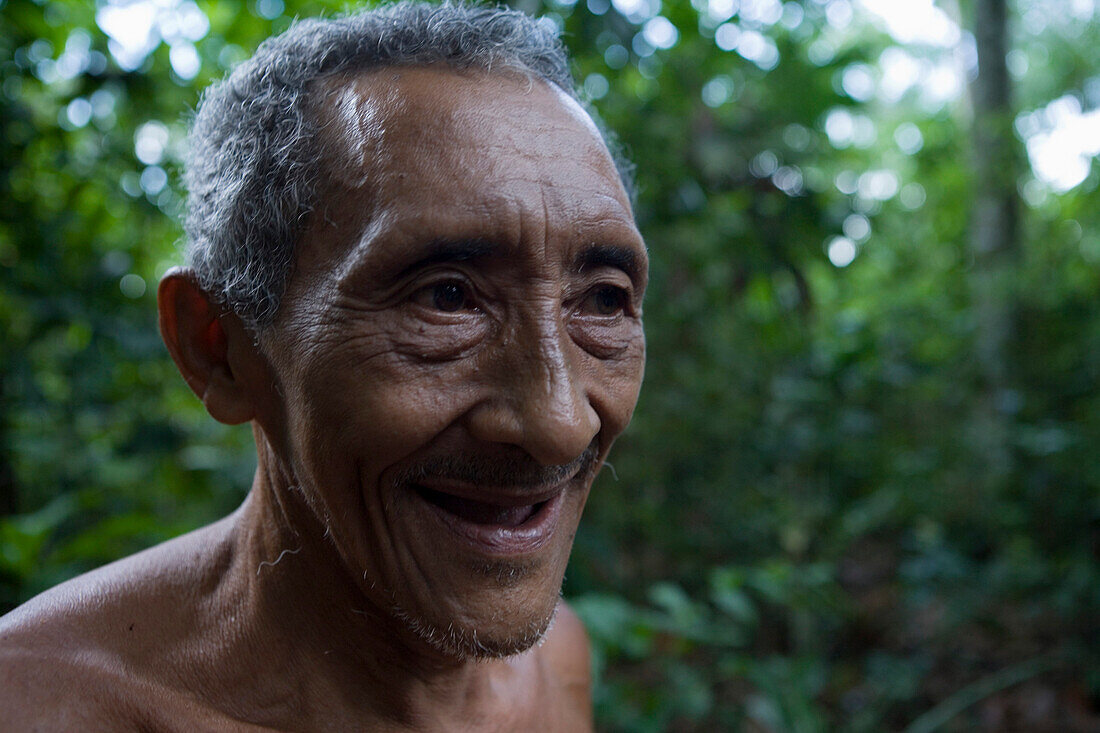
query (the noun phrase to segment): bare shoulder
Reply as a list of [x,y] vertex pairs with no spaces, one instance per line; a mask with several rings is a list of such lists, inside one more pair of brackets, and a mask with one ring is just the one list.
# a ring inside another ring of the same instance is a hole
[[129,645],[145,629],[158,627],[161,631],[218,579],[227,560],[222,549],[229,525],[225,519],[61,583],[33,598],[0,619],[0,649],[16,643],[57,649],[73,646],[112,647]]
[[592,696],[591,657],[590,641],[582,621],[564,600],[559,602],[553,625],[547,633],[546,639],[542,647],[547,671],[556,684],[565,694],[576,710],[584,710],[586,717],[591,718]]
[[79,646],[62,648],[53,647],[42,635],[7,626],[0,633],[0,710],[4,711],[5,729],[22,731],[127,729],[137,720],[128,709],[126,692],[127,680],[117,677],[117,665],[112,665],[107,656]]
[[130,667],[122,657],[111,650],[78,643],[69,648],[58,648],[29,635],[5,631],[0,641],[0,706],[3,730],[36,732],[71,731],[155,731],[170,733],[210,730],[256,733],[257,728],[226,717],[201,705],[194,696]]
[[142,663],[143,656],[160,640],[172,636],[177,624],[186,623],[186,587],[193,588],[202,564],[190,562],[205,554],[206,566],[211,566],[210,553],[199,549],[216,535],[211,526],[83,575],[42,593],[0,619],[0,708],[5,714],[4,725],[13,730],[54,730],[133,729],[140,717],[138,701],[167,692]]

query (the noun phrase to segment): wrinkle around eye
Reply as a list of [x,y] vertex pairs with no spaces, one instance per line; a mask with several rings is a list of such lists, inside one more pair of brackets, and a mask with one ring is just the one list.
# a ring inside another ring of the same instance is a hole
[[601,360],[613,360],[630,358],[632,351],[643,351],[644,337],[640,319],[620,313],[615,316],[579,316],[571,318],[568,325],[568,331],[572,339],[585,351]]
[[314,330],[309,347],[316,352],[329,352],[323,355],[351,368],[377,358],[394,358],[404,360],[435,362],[451,360],[468,355],[491,330],[485,318],[477,312],[435,313],[405,301],[377,304],[345,294],[326,311]]

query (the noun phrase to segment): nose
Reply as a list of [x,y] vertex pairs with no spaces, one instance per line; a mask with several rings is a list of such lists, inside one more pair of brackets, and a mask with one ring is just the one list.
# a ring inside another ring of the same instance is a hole
[[600,430],[601,422],[588,397],[580,365],[575,365],[570,358],[570,341],[560,328],[552,327],[529,339],[519,338],[501,346],[491,370],[494,378],[493,393],[468,414],[468,428],[478,440],[517,445],[542,465],[563,465],[575,459],[586,450]]

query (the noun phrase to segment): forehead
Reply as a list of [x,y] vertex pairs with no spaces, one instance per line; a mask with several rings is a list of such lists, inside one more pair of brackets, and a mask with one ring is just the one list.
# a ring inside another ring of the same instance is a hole
[[[327,79],[320,84],[318,109],[323,145],[335,158],[343,153],[351,167],[378,174],[389,163],[415,164],[416,159],[454,159],[475,152],[492,160],[494,152],[510,152],[516,148],[537,148],[539,152],[580,146],[598,161],[598,173],[605,173],[604,164],[614,167],[594,123],[578,103],[557,87],[509,68],[489,71],[475,69],[461,70],[440,66],[399,67]],[[353,177],[344,183],[359,184]]]
[[380,231],[429,234],[518,242],[533,228],[573,232],[579,237],[603,237],[603,230],[627,230],[636,237],[630,204],[610,155],[589,115],[559,88],[510,70],[458,71],[445,67],[399,67],[325,80],[315,95],[324,158],[322,192],[310,229],[325,228],[326,239],[339,232],[344,246],[322,254],[340,260],[362,250]]

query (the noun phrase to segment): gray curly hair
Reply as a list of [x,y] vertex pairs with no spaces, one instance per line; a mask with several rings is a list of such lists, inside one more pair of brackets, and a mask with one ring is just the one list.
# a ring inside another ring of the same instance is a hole
[[[342,73],[394,66],[445,63],[454,67],[489,69],[498,64],[550,82],[578,100],[566,54],[553,26],[509,9],[461,4],[430,5],[420,2],[402,2],[337,19],[299,21],[283,34],[265,41],[253,56],[204,93],[191,129],[184,178],[189,194],[185,222],[188,260],[205,291],[256,331],[271,322],[275,316],[292,267],[295,244],[313,207],[320,174],[315,122],[308,108],[312,88],[319,79]],[[603,132],[627,191],[632,192],[631,169],[607,132]]]

